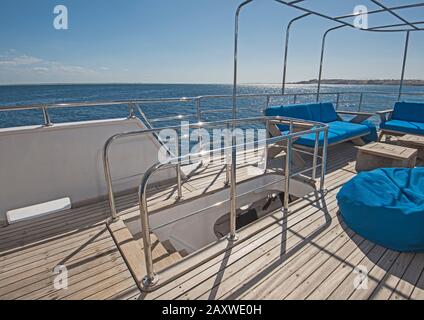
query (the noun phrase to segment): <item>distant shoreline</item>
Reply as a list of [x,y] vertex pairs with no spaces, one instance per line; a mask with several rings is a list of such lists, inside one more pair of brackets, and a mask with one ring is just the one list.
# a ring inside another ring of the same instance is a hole
[[[400,80],[388,79],[363,80],[340,79],[325,79],[320,83],[324,84],[339,85],[400,85]],[[424,80],[405,80],[404,83],[405,86],[424,86]],[[319,80],[315,79],[310,80],[291,83],[292,84],[302,84],[306,85],[311,84],[317,84]]]
[[[0,84],[0,87],[17,86],[91,86],[114,85],[225,85],[232,85],[232,83],[161,83],[148,83],[140,82],[136,83],[116,82],[107,82],[105,83],[22,83]],[[400,86],[400,80],[388,79],[360,80],[348,79],[324,79],[321,83],[325,85],[387,85]],[[412,79],[403,81],[405,86],[424,86],[424,80]],[[316,78],[311,80],[307,80],[295,82],[288,82],[289,85],[315,85],[319,82]],[[239,85],[281,85],[281,83],[239,83]]]

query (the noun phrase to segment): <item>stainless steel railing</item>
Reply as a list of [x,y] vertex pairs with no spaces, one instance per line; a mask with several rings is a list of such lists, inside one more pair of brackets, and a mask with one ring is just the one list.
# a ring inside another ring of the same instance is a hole
[[[180,125],[173,126],[154,128],[137,131],[121,133],[114,135],[107,140],[103,148],[103,164],[111,214],[112,219],[118,219],[113,188],[113,184],[110,167],[110,161],[109,157],[110,149],[114,142],[121,139],[151,134],[155,134],[168,129],[177,130],[181,129]],[[268,128],[270,121],[281,121],[289,118],[275,117],[268,117],[263,116],[257,117],[236,120],[237,124],[256,123],[263,122],[268,130]],[[189,125],[187,129],[195,129],[216,127],[223,126],[227,126],[231,124],[233,120],[221,120],[223,121],[209,122],[201,122]],[[181,176],[181,172],[179,164],[175,167],[178,185],[178,198],[182,198]],[[320,127],[324,125],[321,123],[296,119],[297,123],[308,123]],[[227,186],[230,181],[229,163],[226,166],[227,171],[226,172],[227,177],[225,183]],[[319,148],[316,145],[314,152],[314,164],[317,165],[318,151]],[[177,158],[180,155],[172,155],[168,150],[168,154]],[[316,168],[313,174],[313,180],[316,176]],[[318,132],[317,134],[317,142],[318,140]]]
[[[120,133],[115,135],[109,138],[106,142],[103,148],[103,165],[109,199],[109,204],[110,206],[112,219],[117,219],[117,213],[114,196],[112,179],[110,167],[109,152],[111,147],[114,142],[121,139],[150,134],[156,134],[164,130],[172,129],[173,130],[178,130],[182,127],[178,125],[173,126],[154,128],[132,132]],[[230,123],[230,119],[225,121],[211,122],[205,123],[199,122],[188,126],[189,129],[195,128],[196,129],[217,126],[226,124]],[[178,198],[182,198],[181,175],[181,171],[178,165],[176,171],[178,186]],[[264,117],[257,118],[238,120],[240,123],[252,121],[257,121],[264,118]],[[177,154],[172,156],[178,156]]]
[[[231,108],[226,109],[221,103],[219,107],[214,107],[204,104],[213,100],[232,99],[233,95],[204,95],[206,96],[174,98],[146,99],[116,100],[118,101],[91,101],[72,103],[60,103],[14,106],[0,106],[0,112],[11,111],[36,110],[41,110],[43,117],[43,125],[50,128],[54,123],[49,113],[50,109],[75,108],[112,107],[127,105],[128,109],[128,118],[135,118],[137,110],[146,126],[153,128],[156,123],[193,118],[198,122],[203,121],[206,115],[226,112],[231,113]],[[336,92],[319,92],[319,99],[334,103],[337,110],[343,105],[356,106],[355,111],[361,111],[369,98],[373,96],[385,95],[383,101],[372,101],[368,104],[375,106],[382,105],[382,109],[387,109],[388,97],[393,97],[392,102],[398,101],[398,92],[389,93],[376,91],[344,91]],[[272,103],[279,104],[306,102],[315,102],[317,93],[315,92],[304,92],[302,93],[268,94],[243,94],[237,95],[237,100],[254,99],[263,99],[263,110]],[[191,105],[192,109],[192,113],[183,115],[183,114],[174,115],[149,119],[141,108],[144,106],[158,104],[168,104],[171,103],[179,103]],[[237,107],[237,111],[251,111],[257,108],[260,103],[256,102],[251,106],[242,105]],[[402,96],[419,97],[424,97],[424,92],[403,92]],[[281,102],[285,99],[284,103]]]
[[[312,168],[315,176],[317,168],[317,164],[319,144],[319,134],[324,131],[324,139],[321,172],[320,191],[324,192],[327,161],[328,135],[328,126],[324,124],[314,122],[302,121],[295,119],[279,117],[275,117],[269,118],[265,117],[258,120],[273,121],[277,121],[289,125],[290,129],[289,133],[278,137],[270,138],[260,142],[264,143],[266,147],[265,153],[267,153],[267,146],[282,141],[287,141],[287,147],[286,163],[284,173],[284,211],[289,213],[289,199],[290,181],[294,176],[291,170],[291,155],[293,150],[292,143],[295,138],[308,134],[316,134],[313,165],[316,167]],[[178,164],[193,156],[193,153],[172,159],[167,163],[157,163],[147,170],[143,178],[139,188],[139,203],[144,247],[146,270],[147,274],[143,281],[145,291],[152,291],[163,285],[184,274],[188,270],[184,270],[168,279],[160,281],[160,275],[155,272],[152,257],[152,247],[150,235],[151,230],[149,220],[149,216],[147,198],[147,189],[150,179],[155,172],[163,168],[176,166],[174,162]],[[228,240],[233,242],[239,239],[236,231],[236,215],[237,205],[236,201],[239,196],[236,191],[237,185],[234,167],[229,170],[227,166],[231,181],[229,193],[237,195],[234,197],[230,195],[230,200],[218,203],[212,207],[220,206],[231,201],[230,212],[230,232],[228,236]],[[246,143],[241,145],[233,145],[229,147],[217,149],[209,152],[223,151],[225,153],[230,150],[232,156],[237,155],[234,151],[241,147],[245,147]],[[294,132],[294,122],[301,122],[311,125],[311,129],[298,132]],[[208,261],[211,257],[207,257],[201,263]],[[200,209],[196,214],[206,211]],[[184,217],[188,217],[195,214],[192,213]],[[232,159],[231,163],[238,163]],[[258,119],[249,119],[250,122]]]
[[[190,103],[194,102],[196,98],[189,98],[184,97],[180,98],[171,98],[149,99],[135,99],[127,100],[105,101],[93,101],[77,102],[63,103],[43,104],[12,106],[0,106],[0,112],[17,111],[40,110],[43,115],[44,126],[48,127],[53,125],[49,112],[50,109],[79,108],[109,107],[124,106],[128,106],[128,118],[134,118],[136,109],[138,110],[137,105],[161,104],[166,103]],[[142,118],[148,122],[150,122],[145,115],[141,114]]]

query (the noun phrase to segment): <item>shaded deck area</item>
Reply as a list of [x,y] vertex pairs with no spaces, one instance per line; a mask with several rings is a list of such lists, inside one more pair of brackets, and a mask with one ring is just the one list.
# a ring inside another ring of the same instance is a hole
[[[385,249],[362,238],[347,228],[339,217],[336,196],[341,186],[355,175],[356,150],[352,144],[343,144],[329,150],[329,172],[327,180],[328,191],[325,196],[311,195],[295,202],[289,215],[285,216],[279,211],[272,214],[243,229],[240,243],[176,280],[152,293],[146,294],[140,291],[106,225],[109,212],[107,201],[103,201],[0,229],[0,299],[424,299],[424,254],[400,253]],[[186,200],[213,191],[213,181],[225,180],[225,173],[221,167],[209,166],[183,184]],[[150,204],[153,212],[162,206],[172,205],[176,191],[174,186],[151,189]],[[134,193],[117,198],[117,204],[121,216],[134,216],[138,215],[137,198]],[[53,270],[59,265],[65,265],[69,271],[68,290],[58,290],[53,286],[56,275]],[[368,281],[362,283],[357,267],[368,272]],[[195,262],[200,253],[184,258],[185,263]],[[174,267],[176,272],[181,264],[177,263]]]

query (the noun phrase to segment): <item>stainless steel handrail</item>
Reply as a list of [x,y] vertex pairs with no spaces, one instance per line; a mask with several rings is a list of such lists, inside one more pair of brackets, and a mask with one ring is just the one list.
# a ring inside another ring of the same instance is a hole
[[[203,208],[195,211],[182,217],[172,220],[157,226],[153,228],[151,228],[151,232],[155,231],[162,228],[190,217],[194,216],[212,208],[216,208],[225,204],[225,203],[229,203],[230,199],[228,199]],[[261,186],[238,195],[237,194],[237,198],[239,198],[247,195],[257,191],[276,184],[280,182],[284,182],[285,180],[285,176],[284,178],[262,185]],[[298,176],[300,176],[304,173],[313,170],[313,168],[309,168],[304,170],[303,171],[297,172],[291,175],[291,178]],[[321,165],[317,165],[317,168],[322,166]]]
[[410,35],[410,31],[407,31],[406,34],[405,45],[404,49],[404,53],[402,65],[401,77],[399,90],[398,101],[400,101],[402,97],[403,91],[404,82],[405,76],[406,66],[408,54],[409,46]]
[[[113,188],[113,184],[110,167],[109,153],[111,147],[114,142],[121,139],[149,134],[154,134],[166,129],[177,130],[181,129],[181,126],[175,125],[177,126],[172,126],[156,128],[146,129],[138,131],[119,133],[109,138],[106,142],[103,148],[103,165],[110,208],[112,220],[116,220],[118,217],[116,208]],[[259,116],[261,117],[256,117],[241,119],[236,119],[237,123],[262,122],[266,123],[270,121],[282,121],[289,118],[275,117],[271,117]],[[222,120],[218,121],[190,124],[187,128],[207,128],[220,126],[232,123],[232,120]],[[176,168],[177,178],[179,180],[178,189],[178,195],[182,197],[181,177],[179,168]],[[320,127],[322,124],[318,122],[311,121],[307,121],[307,123]],[[293,119],[294,121],[303,122],[298,119]]]
[[[299,121],[299,119],[280,117],[274,117],[273,120],[285,121],[289,123],[290,129],[289,134],[271,138],[264,139],[266,146],[279,142],[287,140],[287,151],[285,173],[284,213],[289,213],[289,199],[290,179],[292,178],[291,167],[292,141],[296,138],[307,134],[316,133],[318,137],[321,132],[324,132],[324,139],[320,188],[320,192],[324,192],[327,161],[328,131],[328,125],[320,123],[305,121]],[[160,283],[160,275],[155,272],[152,255],[152,247],[150,234],[151,230],[150,226],[147,199],[147,189],[150,179],[155,172],[162,168],[175,166],[174,162],[180,163],[188,157],[194,156],[190,154],[172,159],[167,163],[157,163],[147,170],[139,186],[139,203],[145,258],[146,270],[147,274],[143,280],[143,287],[145,291],[153,291],[171,281],[173,279],[167,279]],[[230,179],[234,182],[230,186],[230,200],[217,204],[221,205],[228,202],[233,203],[230,207],[230,232],[227,239],[232,242],[238,240],[238,236],[236,232],[236,212],[237,208],[236,201],[238,197],[235,189],[237,186],[236,178],[234,174],[235,169],[234,166],[230,172]],[[312,124],[312,129],[297,132],[293,132],[294,122],[300,123],[300,122]],[[232,157],[236,155],[236,151],[239,147],[248,145],[246,143],[237,145],[233,143],[230,147],[220,148],[221,151],[232,150]],[[184,270],[173,276],[178,277],[188,272]],[[206,257],[203,262],[209,261],[210,257]],[[236,159],[232,159],[233,166]],[[315,143],[319,144],[318,138]],[[319,148],[315,145],[315,149]]]
[[286,85],[287,72],[288,56],[289,45],[291,26],[292,28],[293,23],[309,16],[310,16],[310,13],[306,13],[304,14],[296,17],[289,21],[289,22],[286,29],[285,38],[285,45],[284,58],[283,67],[282,88],[282,95],[286,94],[285,93]]
[[323,71],[324,56],[325,52],[326,40],[329,33],[336,30],[346,27],[346,25],[342,25],[340,26],[332,27],[325,32],[322,38],[321,53],[320,60],[320,64],[318,80],[317,89],[317,96],[316,101],[319,102],[321,94],[320,95],[322,79]]
[[[216,110],[225,110],[221,107],[217,109],[210,108],[202,110],[202,101],[214,99],[229,99],[234,97],[231,95],[204,95],[206,96],[174,98],[144,99],[138,99],[115,101],[92,101],[71,103],[36,105],[8,106],[0,106],[0,112],[35,110],[40,110],[43,114],[44,126],[49,127],[54,125],[49,115],[49,109],[72,108],[110,107],[127,105],[129,111],[128,118],[134,118],[135,114],[135,110],[138,110],[143,120],[151,127],[153,123],[186,119],[191,117],[196,118],[200,123],[203,114],[219,112]],[[167,103],[173,102],[184,103],[194,103],[194,113],[192,114],[171,116],[148,119],[144,113],[140,108],[140,105]],[[343,101],[341,97],[347,95],[378,95],[383,94],[386,96],[393,96],[396,102],[399,98],[399,92],[363,91],[337,91],[333,92],[320,92],[319,96],[332,96],[336,97],[334,102],[337,109],[341,103],[359,103],[359,101],[349,100]],[[269,94],[241,94],[237,95],[237,99],[258,98],[262,98],[266,99],[266,106],[270,105],[272,99],[276,99],[293,98],[293,103],[297,103],[299,97],[313,97],[318,92],[305,92],[301,93]],[[402,92],[402,96],[424,96],[423,92]],[[236,110],[249,110],[249,107],[242,106],[238,106]],[[233,110],[229,107],[226,111],[230,112]],[[380,103],[377,101],[372,104]]]
[[[132,99],[117,101],[91,101],[72,103],[66,103],[58,104],[54,103],[50,104],[17,105],[6,105],[0,106],[0,112],[36,110],[50,109],[73,108],[81,108],[106,107],[133,104],[138,104],[142,105],[147,104],[153,104],[177,102],[182,102],[186,103],[191,102],[195,102],[199,100],[217,99],[224,98],[232,98],[232,95],[204,95],[204,96],[176,98],[141,99]],[[238,99],[249,98],[262,98],[281,98],[299,96],[312,96],[316,95],[316,92],[301,92],[297,93],[273,94],[237,94]],[[326,96],[337,95],[350,95],[363,93],[368,95],[375,94],[382,94],[392,96],[397,96],[399,92],[367,91],[335,91],[333,92],[320,92],[321,96],[328,95]],[[404,92],[403,95],[418,96],[424,96],[424,92]]]

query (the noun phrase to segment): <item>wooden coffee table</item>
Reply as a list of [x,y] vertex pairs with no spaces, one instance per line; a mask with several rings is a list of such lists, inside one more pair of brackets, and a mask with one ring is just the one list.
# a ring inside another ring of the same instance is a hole
[[416,163],[418,151],[416,149],[395,145],[380,143],[372,143],[365,146],[358,148],[358,153],[356,165],[356,169],[358,172],[363,171],[370,171],[379,168],[395,168],[399,167],[414,168]]
[[412,135],[409,134],[398,138],[398,144],[401,146],[416,149],[418,150],[418,159],[423,160],[424,160],[424,136]]

